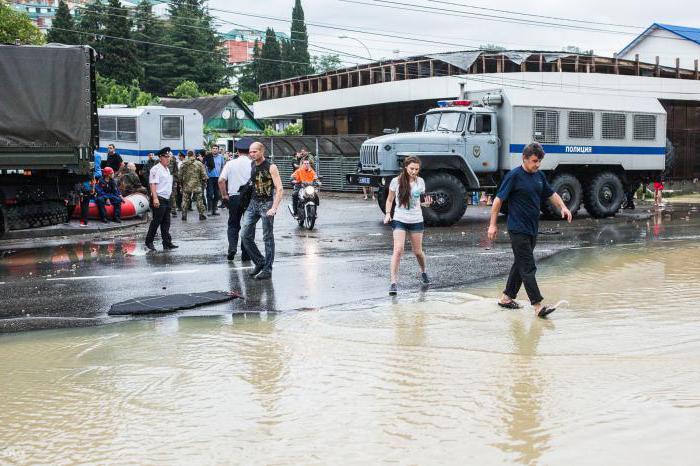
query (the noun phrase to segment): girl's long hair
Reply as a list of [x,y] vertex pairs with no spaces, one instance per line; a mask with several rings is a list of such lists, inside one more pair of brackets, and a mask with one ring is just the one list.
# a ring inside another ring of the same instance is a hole
[[406,208],[410,207],[411,192],[410,183],[410,175],[408,174],[407,167],[413,163],[417,163],[420,167],[420,161],[418,157],[410,156],[404,159],[402,170],[398,177],[398,189],[397,191],[398,205]]
[[209,171],[214,170],[215,166],[215,163],[212,152],[207,151],[204,158],[204,162]]

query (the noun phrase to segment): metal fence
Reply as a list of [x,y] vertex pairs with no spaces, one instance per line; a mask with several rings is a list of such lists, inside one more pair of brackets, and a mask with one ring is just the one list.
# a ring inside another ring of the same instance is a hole
[[337,135],[333,136],[289,136],[253,137],[265,146],[267,156],[278,166],[284,185],[288,187],[291,174],[294,155],[299,150],[304,149],[313,154],[316,160],[315,169],[318,175],[323,177],[323,190],[352,192],[361,191],[358,187],[348,186],[345,181],[345,175],[356,171],[361,144],[370,137],[366,135]]

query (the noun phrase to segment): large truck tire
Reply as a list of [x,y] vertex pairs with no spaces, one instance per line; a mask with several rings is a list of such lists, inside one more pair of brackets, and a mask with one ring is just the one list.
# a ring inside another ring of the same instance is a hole
[[[385,214],[386,212],[385,205],[386,207],[386,202],[388,195],[388,187],[382,186],[377,189],[376,196],[377,202],[382,213]],[[395,209],[395,205],[393,205],[391,211],[391,215],[393,219]]]
[[[583,190],[580,181],[572,174],[562,173],[555,176],[550,183],[552,188],[562,199],[573,216],[577,213],[581,205],[583,197]],[[559,209],[554,206],[550,200],[545,201],[542,209],[545,218],[556,219],[561,219],[561,214]]]
[[613,173],[609,172],[604,172],[595,176],[590,182],[587,187],[585,195],[584,202],[586,209],[591,216],[595,218],[603,218],[615,215],[619,209],[624,199],[624,187],[619,177]]
[[427,226],[449,226],[454,224],[460,220],[466,211],[467,205],[467,190],[461,181],[456,177],[448,173],[430,173],[425,175],[426,192],[433,194],[433,205],[427,208],[423,208],[424,221]]

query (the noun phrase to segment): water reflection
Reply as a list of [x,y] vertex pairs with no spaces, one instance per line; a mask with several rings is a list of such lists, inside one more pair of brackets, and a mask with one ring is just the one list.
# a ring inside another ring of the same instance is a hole
[[537,347],[545,329],[553,329],[554,325],[551,321],[525,320],[517,316],[511,316],[510,331],[514,351],[518,356],[509,359],[501,393],[498,398],[502,409],[501,419],[505,422],[508,441],[495,444],[498,448],[507,453],[515,453],[518,464],[537,465],[542,455],[549,449],[550,433],[543,426],[542,402],[546,395],[547,383],[537,366]]

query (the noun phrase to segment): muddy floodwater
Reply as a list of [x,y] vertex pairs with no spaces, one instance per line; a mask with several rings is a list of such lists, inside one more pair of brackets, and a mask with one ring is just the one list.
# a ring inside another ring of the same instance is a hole
[[493,301],[503,284],[503,278],[456,290],[415,293],[347,308],[241,316],[173,317],[134,321],[95,328],[33,332],[0,336],[0,464],[359,464],[698,465],[700,447],[700,246],[687,241],[648,246],[638,245],[571,250],[540,264],[541,289],[549,302],[567,300],[548,322],[536,319],[530,310],[502,311]]

